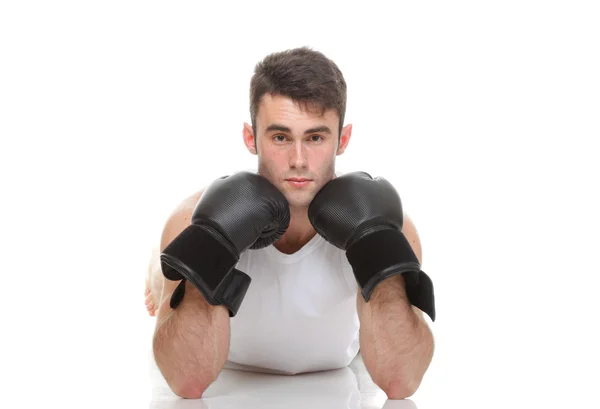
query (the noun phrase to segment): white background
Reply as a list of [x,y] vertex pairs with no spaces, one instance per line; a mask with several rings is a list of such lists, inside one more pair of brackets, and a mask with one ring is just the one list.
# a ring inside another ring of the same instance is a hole
[[146,315],[143,303],[144,278],[151,247],[158,239],[165,218],[179,201],[218,176],[256,164],[242,144],[242,124],[248,120],[248,84],[255,64],[268,53],[307,44],[338,63],[349,85],[347,123],[354,123],[353,141],[338,163],[343,170],[365,170],[393,181],[422,238],[425,271],[435,280],[438,318],[432,326],[436,340],[435,359],[414,400],[420,408],[447,407],[598,407],[599,353],[599,201],[600,71],[600,15],[594,1],[423,2],[396,5],[380,2],[221,2],[90,1],[52,2],[7,1],[0,5],[0,131],[2,288],[1,406],[29,406],[34,398],[64,406],[80,403],[101,407],[107,399],[119,407],[145,407],[150,392],[147,357],[153,320]]

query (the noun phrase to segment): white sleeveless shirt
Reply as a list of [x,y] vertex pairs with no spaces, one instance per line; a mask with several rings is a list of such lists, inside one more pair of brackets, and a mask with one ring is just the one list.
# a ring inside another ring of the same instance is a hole
[[344,252],[324,240],[318,233],[298,251],[292,254],[282,253],[272,245],[259,250],[248,250],[242,253],[236,268],[248,274],[252,280],[246,295],[236,316],[230,319],[230,347],[226,368],[292,375],[305,372],[335,369],[347,366],[356,356],[359,350],[359,322],[356,303],[359,288]]

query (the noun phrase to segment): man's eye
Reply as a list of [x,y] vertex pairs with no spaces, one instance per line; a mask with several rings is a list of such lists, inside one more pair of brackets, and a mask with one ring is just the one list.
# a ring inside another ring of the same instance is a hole
[[283,135],[275,135],[273,138],[279,141],[283,141],[285,140],[285,136]]
[[311,138],[311,140],[317,142],[321,140],[322,139],[324,139],[319,135],[312,135]]

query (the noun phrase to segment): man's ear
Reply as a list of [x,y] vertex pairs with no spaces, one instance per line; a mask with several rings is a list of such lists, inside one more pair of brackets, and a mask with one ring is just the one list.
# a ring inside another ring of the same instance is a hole
[[257,155],[256,140],[254,136],[252,126],[245,122],[244,124],[243,131],[243,137],[244,143],[246,146],[249,152],[254,155]]
[[342,129],[337,150],[336,155],[340,155],[343,154],[347,147],[349,142],[350,142],[352,131],[352,124],[349,124],[342,128]]

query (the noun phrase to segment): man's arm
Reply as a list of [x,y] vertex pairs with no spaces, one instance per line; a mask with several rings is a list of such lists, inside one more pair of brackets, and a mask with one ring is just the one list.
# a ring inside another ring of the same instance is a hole
[[[197,289],[187,281],[185,285],[185,296],[176,309],[171,309],[169,304],[172,294],[180,281],[171,281],[163,277],[164,283],[157,316],[157,322],[153,339],[153,350],[156,363],[169,386],[177,396],[188,398],[200,398],[205,390],[217,377],[226,362],[229,346],[229,311],[223,305],[211,306]],[[201,196],[201,192],[184,201],[167,220],[161,237],[160,252],[189,225],[194,207]]]
[[[360,342],[363,361],[374,382],[387,394],[389,399],[403,399],[415,393],[433,357],[434,345],[433,335],[420,310],[410,304],[406,294],[404,280],[401,275],[395,275],[381,282],[374,290],[369,301],[365,302],[360,290],[357,297],[357,306],[360,322]],[[422,264],[422,253],[420,241],[415,226],[405,214],[403,231],[418,259]]]

